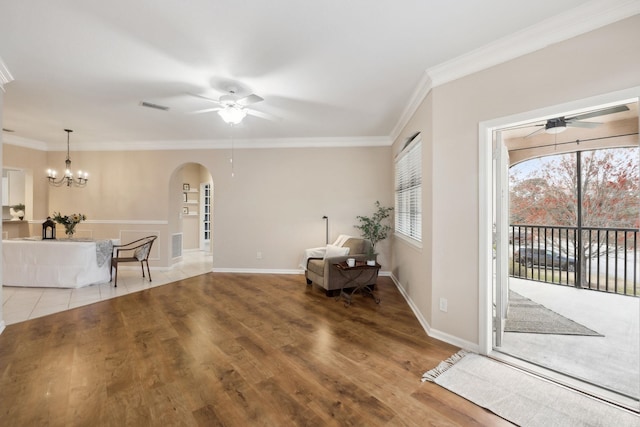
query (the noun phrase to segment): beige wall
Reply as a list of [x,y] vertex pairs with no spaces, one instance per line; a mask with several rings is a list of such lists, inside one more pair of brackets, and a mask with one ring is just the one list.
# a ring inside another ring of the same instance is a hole
[[[431,169],[431,186],[426,188],[425,209],[432,209],[431,225],[426,224],[424,232],[432,235],[432,251],[424,251],[421,256],[412,256],[412,262],[401,264],[396,253],[394,268],[400,278],[406,277],[410,281],[408,285],[400,281],[419,311],[438,336],[452,337],[462,343],[479,344],[478,315],[480,282],[478,260],[479,212],[478,127],[480,122],[633,87],[640,85],[640,15],[625,20],[494,67],[434,88],[403,134],[422,128],[430,132],[432,140],[432,157],[425,153],[425,166]],[[437,308],[440,297],[448,299],[448,310],[445,314]],[[419,284],[415,284],[415,277],[430,273],[424,264],[428,263],[431,254],[431,275],[419,278]],[[407,251],[395,240],[393,252]],[[431,207],[427,201],[432,196]]]
[[[145,234],[159,234],[158,246],[151,260],[152,267],[168,267],[174,262],[169,251],[171,234],[182,231],[180,223],[183,178],[180,170],[188,163],[199,163],[211,173],[214,185],[213,267],[221,269],[296,270],[302,249],[325,244],[324,214],[330,217],[330,241],[342,233],[357,234],[355,216],[372,214],[376,200],[392,206],[392,173],[390,163],[390,147],[372,148],[342,148],[236,149],[234,157],[235,177],[231,176],[228,150],[139,151],[117,152],[72,152],[73,167],[90,171],[90,181],[86,188],[48,188],[44,176],[36,174],[35,181],[43,183],[42,193],[48,194],[48,203],[38,203],[31,234],[40,234],[40,221],[55,210],[64,213],[82,212],[89,218],[77,227],[79,234],[101,238],[114,237],[126,241]],[[34,170],[46,171],[46,165],[64,165],[65,153],[55,152],[43,153],[5,144],[4,151],[7,158],[38,159]],[[381,262],[388,267],[390,257],[382,245]],[[257,252],[262,252],[262,259],[257,259]]]
[[423,233],[422,238],[422,248],[418,248],[402,239],[394,238],[392,251],[393,255],[393,275],[410,297],[415,306],[419,308],[421,320],[426,328],[432,315],[432,290],[433,228],[433,110],[432,96],[430,92],[393,145],[392,150],[394,157],[401,151],[407,139],[416,132],[421,132],[422,150],[422,168],[423,178],[422,185],[423,189],[422,220]]

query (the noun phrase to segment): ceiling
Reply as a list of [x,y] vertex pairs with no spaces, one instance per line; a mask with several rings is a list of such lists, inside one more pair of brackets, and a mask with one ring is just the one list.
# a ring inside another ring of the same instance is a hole
[[[49,149],[62,149],[67,140],[64,128],[73,129],[72,150],[148,143],[203,141],[226,140],[232,132],[235,138],[259,141],[390,141],[431,70],[527,28],[540,26],[559,16],[564,24],[584,0],[462,0],[454,1],[422,0],[326,0],[313,2],[294,0],[247,0],[225,1],[203,0],[111,0],[3,1],[0,22],[0,57],[14,80],[5,85],[3,126],[5,140],[42,142]],[[240,95],[257,94],[265,99],[252,107],[273,119],[250,116],[232,129],[215,114],[187,114],[213,105],[188,93],[218,98],[233,86]],[[167,112],[140,106],[142,100],[169,107]]]

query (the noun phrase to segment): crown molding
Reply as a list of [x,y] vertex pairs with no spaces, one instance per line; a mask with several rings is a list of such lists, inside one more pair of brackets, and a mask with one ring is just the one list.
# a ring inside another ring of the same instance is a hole
[[[30,139],[4,132],[2,139],[4,144],[8,144],[42,151],[47,151],[47,144],[44,142]],[[64,149],[66,150],[66,144]]]
[[1,57],[0,58],[0,89],[4,91],[4,85],[9,83],[15,79],[13,77],[4,63]]
[[640,13],[640,0],[611,0],[607,1],[593,0],[566,12],[555,15],[533,26],[529,27],[461,56],[431,68],[427,70],[427,74],[431,77],[433,88],[446,83],[541,49],[553,44],[558,43]]
[[[192,140],[178,140],[136,141],[130,142],[112,141],[83,143],[74,147],[72,151],[142,151],[187,150],[236,149],[296,148],[338,148],[361,147],[382,147],[391,145],[392,141],[388,136],[376,136],[374,137],[343,137],[321,138],[239,139],[232,139]],[[5,143],[45,151],[67,151],[66,143],[47,143],[5,134]]]
[[551,17],[538,24],[529,27],[446,62],[427,69],[400,118],[390,134],[390,138],[395,141],[430,91],[438,86],[544,48],[548,46],[594,30],[640,13],[640,0],[591,0],[578,7]]
[[432,80],[428,73],[425,71],[411,97],[409,102],[403,111],[398,121],[394,127],[390,135],[391,141],[395,141],[400,135],[400,134],[409,121],[414,115],[417,110],[426,97],[433,86]]

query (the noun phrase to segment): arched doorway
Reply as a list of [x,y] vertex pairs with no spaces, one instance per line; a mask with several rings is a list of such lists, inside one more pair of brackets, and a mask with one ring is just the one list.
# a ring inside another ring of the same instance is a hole
[[212,176],[206,167],[199,163],[192,162],[183,164],[176,168],[171,176],[169,184],[170,188],[169,207],[169,226],[171,238],[170,245],[171,259],[173,264],[182,261],[186,253],[200,252],[207,255],[211,255],[212,247],[211,242],[213,235],[213,181]]

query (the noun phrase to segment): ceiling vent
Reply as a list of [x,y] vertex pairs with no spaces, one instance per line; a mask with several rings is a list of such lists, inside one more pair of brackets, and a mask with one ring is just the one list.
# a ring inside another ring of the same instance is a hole
[[156,109],[164,111],[168,111],[169,109],[169,107],[161,105],[148,102],[144,101],[143,101],[139,104],[144,107]]

